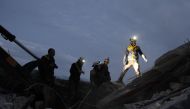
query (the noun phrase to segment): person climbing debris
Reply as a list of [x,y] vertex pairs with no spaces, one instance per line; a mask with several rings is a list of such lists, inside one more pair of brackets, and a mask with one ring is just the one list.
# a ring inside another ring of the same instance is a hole
[[103,63],[101,64],[100,65],[100,69],[102,77],[102,82],[110,82],[111,80],[110,73],[108,67],[108,63],[109,65],[110,59],[109,58],[105,58]]
[[123,59],[123,63],[124,65],[123,70],[118,80],[118,82],[122,82],[123,78],[128,70],[129,68],[133,66],[134,69],[137,77],[140,77],[142,75],[140,71],[140,66],[138,61],[139,57],[140,54],[146,63],[147,62],[149,61],[147,59],[140,48],[137,44],[136,41],[137,43],[137,38],[136,36],[132,36],[134,37],[130,38],[130,43],[128,47],[126,48],[126,52]]
[[90,82],[92,87],[98,87],[101,83],[99,80],[100,75],[99,77],[100,67],[100,61],[95,61],[97,62],[94,62],[92,66],[93,68],[90,72]]
[[81,74],[84,74],[84,71],[82,69],[83,65],[85,62],[84,58],[82,57],[80,57],[76,62],[72,64],[70,70],[69,85],[69,96],[72,97],[77,97],[79,84],[80,82],[80,78]]
[[90,71],[90,76],[91,84],[93,87],[97,87],[101,85],[102,83],[106,82],[110,82],[111,80],[110,73],[108,67],[109,62],[109,58],[105,58],[103,63],[100,63],[100,61],[98,61],[94,63],[93,63],[92,67],[94,68]]
[[42,57],[39,61],[38,69],[40,74],[40,78],[42,82],[47,84],[49,85],[53,85],[54,83],[55,78],[54,75],[54,71],[55,67],[57,69],[58,67],[55,63],[55,58],[54,60],[55,53],[55,49],[51,48],[48,49],[48,54],[43,56]]

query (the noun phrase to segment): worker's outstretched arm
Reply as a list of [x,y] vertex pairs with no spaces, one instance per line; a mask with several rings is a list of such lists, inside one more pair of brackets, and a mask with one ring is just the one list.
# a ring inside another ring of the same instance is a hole
[[145,62],[149,62],[148,61],[146,57],[143,53],[141,49],[140,48],[139,46],[138,48],[138,52],[142,57]]
[[123,60],[123,65],[127,64],[126,63],[126,55],[124,55]]
[[145,62],[149,62],[148,61],[145,55],[143,54],[141,55]]

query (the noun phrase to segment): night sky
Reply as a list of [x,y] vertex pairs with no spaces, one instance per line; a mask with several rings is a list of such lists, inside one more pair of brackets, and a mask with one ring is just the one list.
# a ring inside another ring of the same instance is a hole
[[[17,36],[17,39],[25,45],[39,57],[47,53],[47,49],[51,47],[56,48],[56,61],[59,67],[59,69],[55,71],[58,78],[68,77],[71,63],[75,62],[80,56],[86,57],[86,62],[84,66],[84,70],[86,74],[81,76],[84,80],[89,80],[89,72],[92,68],[91,66],[93,62],[98,60],[103,61],[103,58],[110,57],[110,63],[109,68],[113,81],[117,79],[122,69],[122,60],[125,49],[129,43],[129,38],[133,35],[138,35],[138,44],[148,59],[148,63],[145,63],[140,57],[141,68],[142,72],[149,70],[153,66],[156,59],[164,53],[184,43],[190,36],[190,0],[0,0],[0,24],[6,28],[12,33]],[[2,38],[0,38],[0,45],[10,52],[22,65],[34,59],[13,43],[6,41]],[[136,74],[131,69],[126,76],[125,81]]]

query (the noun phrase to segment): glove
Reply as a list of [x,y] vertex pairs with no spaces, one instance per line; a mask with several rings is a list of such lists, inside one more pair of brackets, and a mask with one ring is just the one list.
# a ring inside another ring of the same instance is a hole
[[148,61],[145,57],[144,61],[147,63]]
[[148,61],[144,54],[143,53],[142,57],[147,64]]

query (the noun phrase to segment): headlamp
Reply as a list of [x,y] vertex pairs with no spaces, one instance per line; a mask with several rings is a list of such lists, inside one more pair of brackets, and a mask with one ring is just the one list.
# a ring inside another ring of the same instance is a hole
[[133,36],[132,39],[136,41],[138,39],[137,36]]
[[86,62],[83,58],[82,62],[85,63]]

